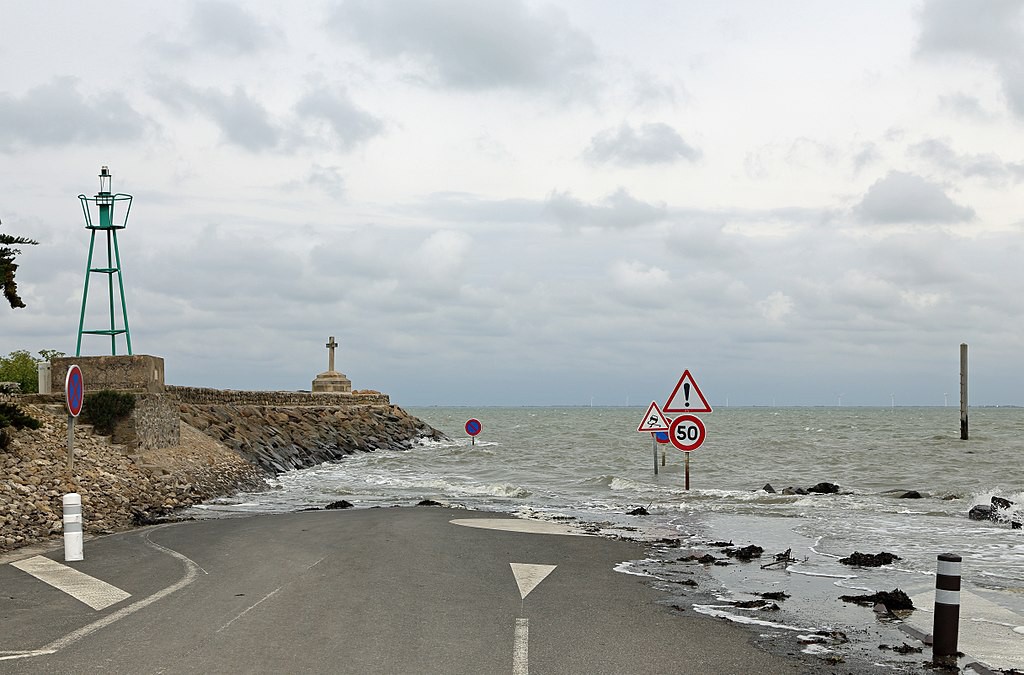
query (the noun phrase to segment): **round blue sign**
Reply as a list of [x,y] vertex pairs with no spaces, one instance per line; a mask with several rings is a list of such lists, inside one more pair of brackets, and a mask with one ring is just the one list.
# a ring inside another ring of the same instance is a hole
[[480,433],[482,429],[482,425],[480,421],[474,418],[467,421],[465,425],[465,429],[468,435],[472,436],[476,436]]
[[84,401],[84,384],[81,369],[76,365],[71,365],[67,373],[65,385],[66,402],[68,410],[72,417],[77,417],[81,412]]

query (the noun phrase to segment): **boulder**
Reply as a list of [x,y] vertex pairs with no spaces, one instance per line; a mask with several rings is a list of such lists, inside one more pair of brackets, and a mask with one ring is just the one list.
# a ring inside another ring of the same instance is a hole
[[851,602],[864,605],[873,606],[877,604],[881,604],[890,611],[897,610],[901,610],[914,609],[913,603],[907,594],[898,588],[891,591],[881,591],[873,594],[852,596],[854,595],[840,596],[839,599],[845,602]]
[[819,494],[833,494],[838,493],[839,489],[838,485],[826,482],[821,482],[811,487],[807,488],[807,492]]
[[750,545],[741,548],[723,549],[727,556],[741,560],[749,561],[754,558],[760,558],[763,552],[763,548],[755,545]]
[[850,556],[839,560],[840,564],[865,567],[878,567],[890,564],[896,560],[900,560],[900,557],[888,552],[881,552],[878,554],[864,554],[856,551]]
[[762,490],[767,493],[776,493],[776,491],[770,483],[766,483]]
[[995,510],[993,506],[989,505],[976,505],[970,509],[968,515],[969,519],[978,521],[987,520],[995,520]]
[[1014,506],[1014,502],[1007,499],[996,496],[991,497],[991,503],[994,508],[1001,509],[1008,509]]

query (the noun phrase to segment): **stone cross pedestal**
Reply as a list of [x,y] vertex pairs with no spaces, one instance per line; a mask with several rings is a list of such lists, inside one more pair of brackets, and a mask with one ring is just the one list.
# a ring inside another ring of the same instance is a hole
[[325,345],[329,352],[329,367],[327,371],[316,376],[312,383],[312,392],[316,393],[320,392],[351,393],[352,389],[351,381],[342,373],[335,371],[335,350],[339,345],[335,340],[334,336],[330,336],[328,343]]

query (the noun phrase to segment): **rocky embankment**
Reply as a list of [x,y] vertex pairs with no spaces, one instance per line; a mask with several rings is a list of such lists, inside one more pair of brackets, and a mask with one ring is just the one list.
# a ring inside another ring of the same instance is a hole
[[408,450],[420,439],[440,439],[443,434],[396,406],[388,405],[314,406],[279,407],[236,404],[182,404],[180,408],[183,421],[237,452],[252,463],[273,474],[341,459],[356,452],[382,449]]
[[259,489],[265,486],[264,472],[229,449],[186,424],[181,425],[181,445],[130,455],[124,446],[112,444],[107,437],[94,434],[90,426],[77,423],[75,430],[75,464],[73,473],[67,469],[67,417],[62,408],[56,413],[48,407],[22,404],[20,409],[43,423],[39,429],[12,430],[13,440],[5,450],[0,450],[0,552],[62,534],[62,496],[77,491],[82,497],[86,533],[99,534],[125,529],[180,508],[242,489]]
[[90,425],[76,424],[74,473],[67,471],[67,417],[61,406],[19,404],[22,410],[43,423],[39,429],[10,430],[14,439],[0,454],[0,553],[62,534],[62,496],[77,491],[82,497],[85,533],[99,534],[122,530],[218,496],[266,487],[264,477],[291,469],[309,467],[362,451],[411,448],[419,438],[443,438],[441,433],[394,405],[310,406],[276,406],[180,403],[181,427],[180,446],[135,452],[94,433]]

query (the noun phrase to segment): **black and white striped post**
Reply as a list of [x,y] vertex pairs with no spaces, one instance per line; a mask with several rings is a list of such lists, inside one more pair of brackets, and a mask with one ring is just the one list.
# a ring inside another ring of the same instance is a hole
[[933,637],[933,662],[955,665],[958,651],[958,639],[961,579],[961,556],[950,553],[938,554],[934,610]]

